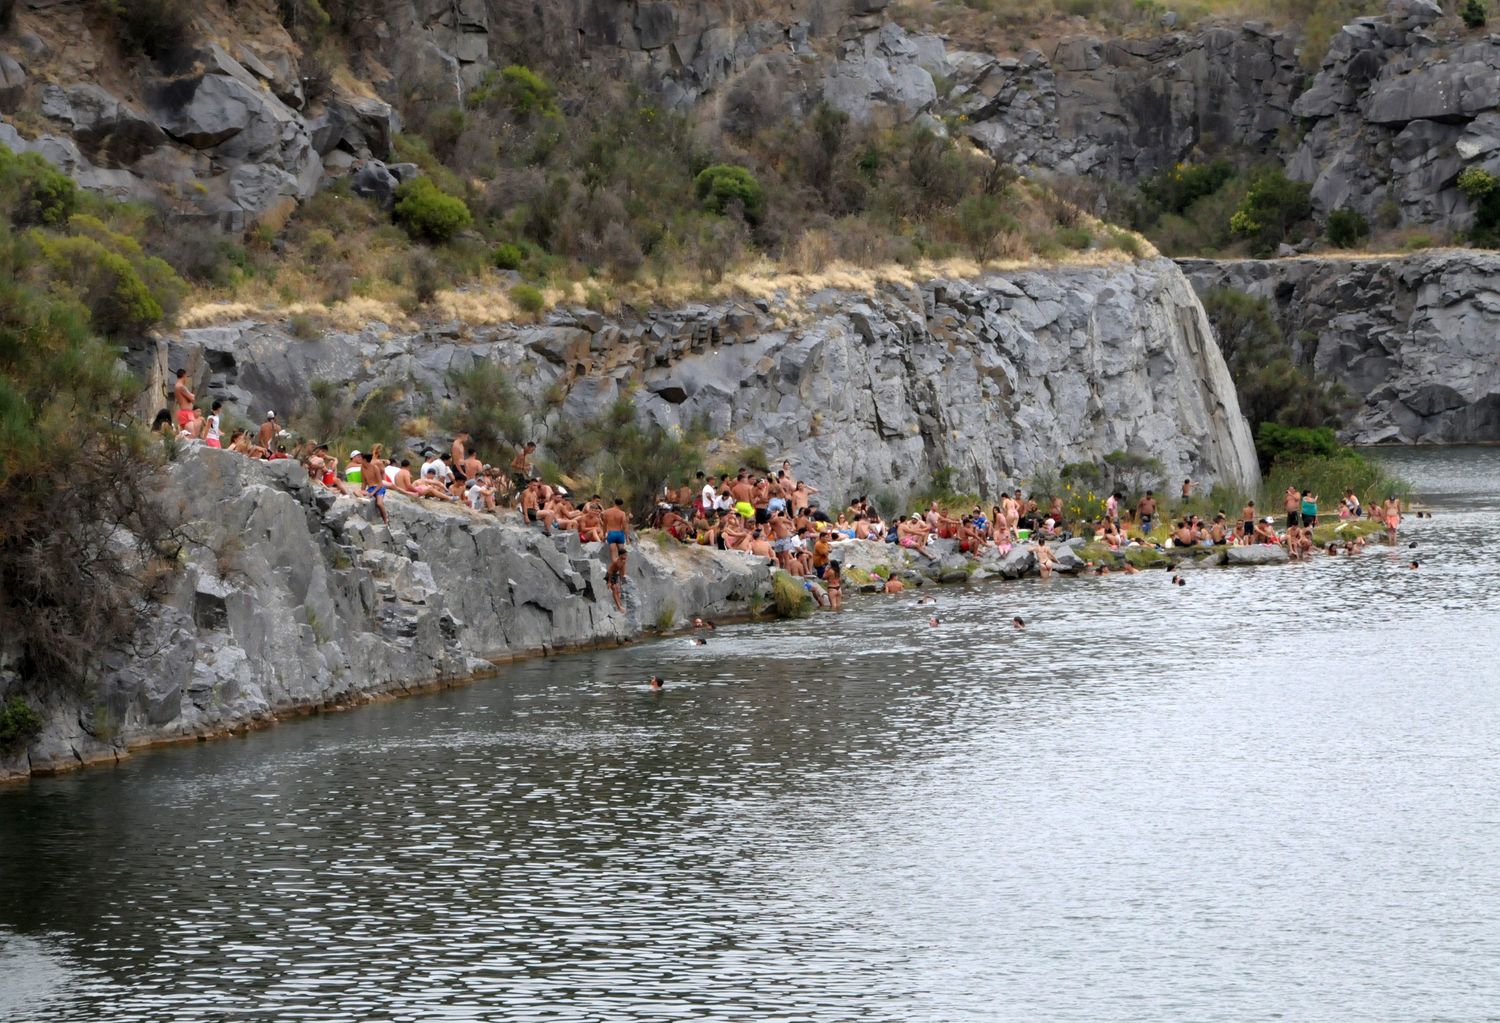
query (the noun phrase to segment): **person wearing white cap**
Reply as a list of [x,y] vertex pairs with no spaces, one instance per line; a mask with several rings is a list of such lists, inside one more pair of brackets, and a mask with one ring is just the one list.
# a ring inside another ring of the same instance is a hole
[[259,428],[257,434],[257,445],[269,452],[278,428],[274,411],[268,411],[266,420]]
[[349,457],[345,472],[346,482],[360,486],[364,486],[363,473],[363,465],[361,461],[361,454],[360,450],[353,450]]

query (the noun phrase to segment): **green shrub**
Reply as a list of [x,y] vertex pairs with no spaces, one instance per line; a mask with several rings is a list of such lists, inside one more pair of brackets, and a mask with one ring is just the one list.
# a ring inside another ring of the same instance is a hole
[[522,283],[514,286],[510,289],[510,297],[517,307],[526,312],[534,315],[541,312],[545,306],[545,298],[539,289],[531,285]]
[[101,333],[113,337],[139,335],[160,321],[164,315],[163,307],[126,257],[107,248],[95,239],[75,236],[56,238],[36,236],[35,240],[44,259],[48,262],[56,288],[72,295],[88,309],[93,327]]
[[1466,26],[1472,29],[1483,27],[1487,23],[1488,9],[1488,3],[1484,0],[1464,0],[1459,9],[1460,15]]
[[1475,217],[1470,233],[1470,239],[1474,244],[1486,247],[1500,247],[1500,178],[1479,167],[1468,167],[1458,176],[1457,183],[1461,193],[1475,205]]
[[510,65],[497,72],[489,72],[470,98],[472,104],[478,106],[500,104],[520,119],[545,118],[557,118],[561,116],[552,86],[536,72],[519,65]]
[[509,370],[494,362],[477,361],[469,369],[451,371],[448,380],[453,398],[443,417],[444,424],[453,432],[469,432],[474,448],[498,463],[503,457],[506,464],[524,438],[524,407],[511,383]]
[[1142,182],[1139,188],[1145,197],[1168,213],[1181,214],[1200,199],[1215,193],[1234,176],[1233,168],[1226,159],[1204,164],[1181,163]]
[[1356,211],[1348,208],[1340,208],[1329,214],[1326,229],[1327,240],[1338,248],[1352,248],[1369,235],[1371,227],[1365,217]]
[[1310,184],[1290,180],[1279,170],[1271,169],[1256,176],[1239,207],[1229,220],[1232,234],[1249,240],[1252,254],[1261,257],[1270,256],[1279,244],[1286,240],[1290,231],[1309,216],[1311,211]]
[[1080,227],[1061,227],[1054,232],[1054,238],[1058,244],[1065,248],[1080,251],[1088,249],[1092,245],[1093,239],[1089,231]]
[[705,210],[723,216],[733,203],[741,205],[746,221],[757,224],[765,213],[765,201],[762,186],[747,168],[738,165],[718,164],[706,168],[695,177],[695,193]]
[[502,270],[515,271],[520,269],[525,259],[525,250],[519,245],[512,243],[502,243],[495,248],[492,254],[492,262],[495,267]]
[[0,708],[0,755],[13,754],[28,745],[40,735],[43,723],[41,717],[25,700],[18,696],[11,696]]
[[1255,438],[1257,452],[1266,463],[1271,464],[1284,459],[1302,460],[1308,458],[1330,457],[1338,453],[1340,447],[1333,429],[1326,427],[1309,428],[1288,426],[1270,422],[1263,422],[1258,427]]
[[0,201],[14,226],[51,226],[64,224],[78,207],[78,190],[73,180],[35,153],[17,154],[0,145]]
[[462,199],[441,191],[432,179],[424,176],[404,183],[397,188],[394,210],[395,221],[413,238],[438,243],[445,243],[472,223],[471,213]]
[[784,571],[776,570],[772,576],[772,606],[776,616],[783,619],[803,618],[812,613],[813,601],[802,582]]

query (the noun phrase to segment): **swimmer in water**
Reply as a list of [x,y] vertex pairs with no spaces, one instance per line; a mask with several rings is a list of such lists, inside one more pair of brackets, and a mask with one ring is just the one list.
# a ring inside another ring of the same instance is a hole
[[1017,630],[1023,630],[1026,628],[1026,624],[1020,616],[1015,616],[1012,620],[1013,628]]
[[692,641],[695,646],[706,646],[707,640],[703,638],[696,638]]
[[936,604],[937,600],[935,596],[928,594],[924,594],[917,599],[916,604],[920,606]]
[[1415,560],[1411,561],[1409,566],[1411,570],[1417,570],[1419,567],[1419,562]]
[[653,675],[648,681],[649,687],[653,690],[658,691],[663,689],[665,684],[665,679],[655,675]]
[[936,627],[940,626],[940,619],[934,615],[929,622],[930,627]]

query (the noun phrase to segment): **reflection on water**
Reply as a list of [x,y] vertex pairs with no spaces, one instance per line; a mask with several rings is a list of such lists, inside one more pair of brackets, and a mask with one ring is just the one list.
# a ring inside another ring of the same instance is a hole
[[[0,791],[0,1018],[11,1020],[517,1020],[744,1019],[748,1020],[1495,1019],[1500,1011],[1500,798],[1499,587],[1491,570],[1500,540],[1500,449],[1392,453],[1438,515],[1409,525],[1424,567],[1412,573],[1406,547],[1280,568],[1193,572],[1184,590],[1153,574],[941,591],[941,629],[908,601],[871,601],[793,625],[724,627],[701,649],[681,639],[530,663],[466,689],[290,724],[245,739],[141,755],[124,766]],[[659,695],[638,682],[655,671],[671,680]]]

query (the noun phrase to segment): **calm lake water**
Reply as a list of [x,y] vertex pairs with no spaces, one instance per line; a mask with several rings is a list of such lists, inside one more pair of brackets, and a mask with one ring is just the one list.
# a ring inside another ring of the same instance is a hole
[[[867,599],[799,624],[722,628],[703,649],[679,639],[525,664],[464,689],[284,725],[243,739],[143,754],[122,766],[0,790],[0,1019],[9,1021],[724,1020],[1498,1020],[1500,1005],[1500,448],[1389,453],[1437,515],[1407,525],[1423,565],[1411,572],[1407,547],[1286,567],[1195,572],[1184,590],[1161,574],[1019,583],[940,593],[940,629],[907,601]],[[654,671],[672,682],[660,695],[638,683]]]

